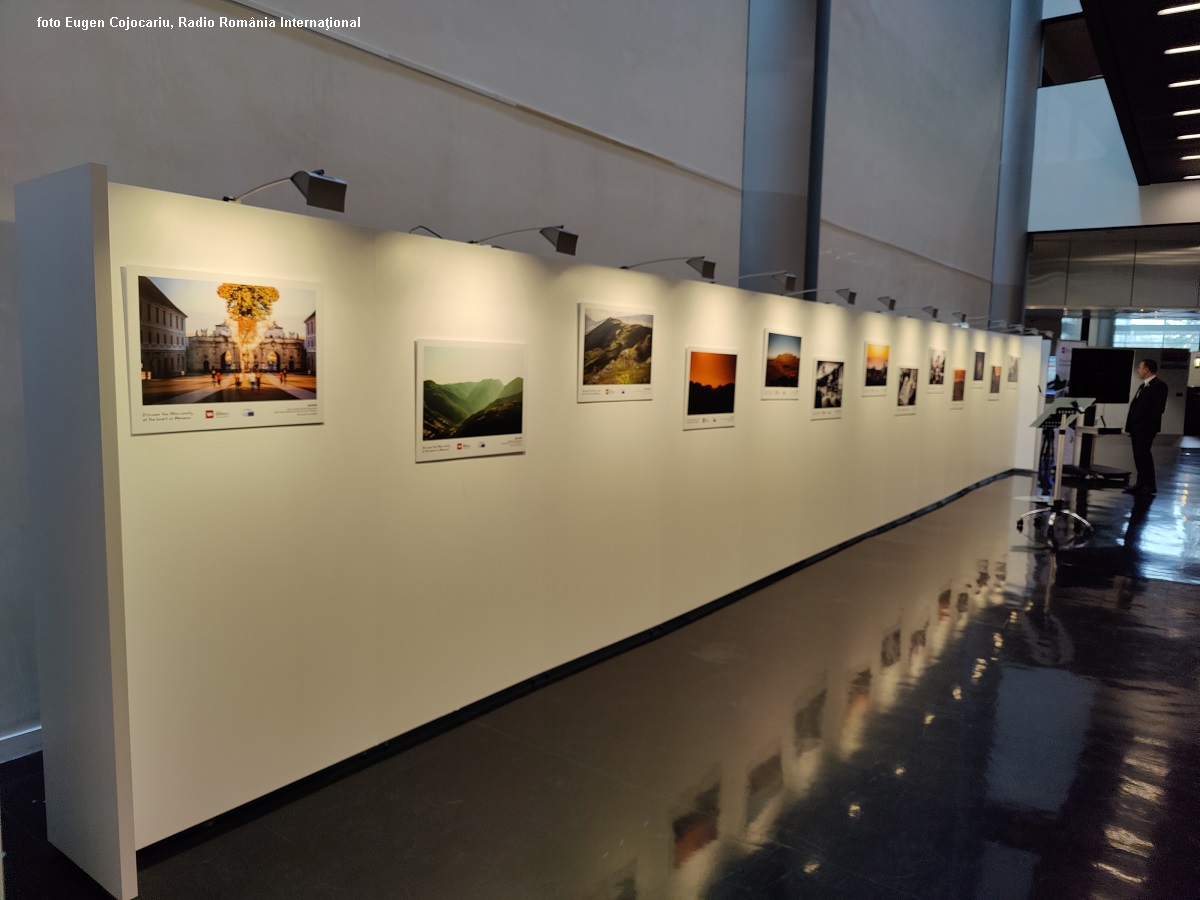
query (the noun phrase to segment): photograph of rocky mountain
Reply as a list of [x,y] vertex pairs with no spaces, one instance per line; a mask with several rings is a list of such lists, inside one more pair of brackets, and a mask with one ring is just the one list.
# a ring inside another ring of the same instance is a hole
[[627,312],[581,305],[580,385],[650,385],[652,372],[652,345],[654,316],[649,313]]
[[769,399],[798,399],[801,336],[779,333],[766,330],[765,337],[763,389],[762,397]]
[[523,433],[524,345],[437,341],[418,341],[418,408],[421,439],[418,443],[418,460],[521,452]]
[[961,404],[964,400],[965,395],[966,369],[955,369],[953,375],[952,402]]
[[989,388],[989,394],[996,395],[1000,393],[1002,373],[1002,367],[998,365],[991,366],[991,376]]
[[973,381],[982,383],[985,376],[985,351],[976,351],[974,357],[974,368]]

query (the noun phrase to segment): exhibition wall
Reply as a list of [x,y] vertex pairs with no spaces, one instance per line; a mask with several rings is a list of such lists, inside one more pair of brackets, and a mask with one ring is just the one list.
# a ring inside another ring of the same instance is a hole
[[[101,430],[113,443],[103,460],[109,579],[106,596],[78,595],[61,602],[114,605],[113,666],[127,665],[133,846],[147,845],[520,681],[685,613],[799,561],[1013,467],[1030,468],[1034,453],[1032,421],[1040,404],[1040,341],[591,265],[567,265],[501,250],[335,224],[327,221],[114,184],[107,188],[110,249],[98,248],[99,385],[116,403],[101,406]],[[319,297],[319,424],[134,434],[154,382],[139,377],[138,323],[125,320],[139,272],[196,281],[307,285]],[[417,341],[497,342],[524,346],[523,453],[419,463]],[[577,402],[581,305],[653,317],[652,397],[634,402]],[[684,429],[689,347],[737,354],[733,427]],[[762,399],[767,330],[801,337],[796,399]],[[813,408],[817,359],[844,363],[838,415]],[[867,343],[886,345],[888,362],[879,388],[867,386]],[[945,384],[929,391],[930,348],[945,349]],[[53,330],[26,333],[25,359],[40,359]],[[47,267],[49,247],[22,246],[22,268]],[[900,405],[903,368],[916,369],[915,405]],[[26,294],[22,314],[51,315]],[[45,566],[62,547],[38,545]],[[953,389],[955,369],[967,369],[961,395]],[[47,760],[57,751],[47,730]]]

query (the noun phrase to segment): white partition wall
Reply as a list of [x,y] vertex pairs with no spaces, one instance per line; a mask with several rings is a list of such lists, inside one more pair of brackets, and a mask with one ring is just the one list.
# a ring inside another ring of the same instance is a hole
[[[63,251],[97,259],[91,295],[66,291],[58,316],[77,316],[98,308],[98,360],[81,361],[104,401],[76,424],[90,443],[66,467],[105,465],[95,516],[78,522],[88,542],[117,549],[123,579],[109,579],[106,599],[46,583],[66,609],[112,606],[111,668],[128,667],[128,749],[118,737],[108,751],[129,774],[133,839],[101,846],[98,854],[132,869],[134,851],[504,688],[670,619],[991,476],[1032,462],[1041,342],[633,272],[554,262],[514,253],[118,185],[94,196],[80,184],[73,204],[108,222],[109,244]],[[319,392],[323,424],[133,435],[125,312],[130,268],[319,284]],[[418,464],[416,343],[420,339],[524,344],[524,453]],[[653,312],[653,399],[628,402],[576,402],[578,305],[584,302]],[[687,347],[724,348],[737,354],[735,427],[684,431]],[[799,400],[760,400],[765,328],[801,336]],[[961,404],[951,403],[953,369],[971,369],[978,350],[992,367],[1019,358],[1019,381],[994,393],[967,383]],[[815,359],[845,361],[844,409],[838,419],[812,419]],[[884,396],[862,396],[867,341],[890,346],[890,370]],[[915,414],[897,415],[898,368],[917,367],[920,377]],[[50,332],[27,332],[28,382],[36,384]],[[948,351],[946,383],[941,393],[927,390],[930,346]],[[30,226],[21,261],[47,259],[49,228]],[[77,723],[57,718],[46,697],[46,746]],[[50,807],[51,820],[73,820],[77,797]],[[112,707],[119,726],[123,686],[116,679]],[[46,549],[47,566],[69,551],[57,544]]]

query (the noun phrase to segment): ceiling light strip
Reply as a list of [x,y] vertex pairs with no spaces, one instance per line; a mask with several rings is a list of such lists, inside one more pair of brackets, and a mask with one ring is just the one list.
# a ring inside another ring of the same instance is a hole
[[1187,175],[1189,176],[1184,176],[1184,180],[1195,180],[1200,179],[1200,175]]
[[1165,8],[1158,11],[1159,16],[1175,14],[1200,10],[1200,3],[1190,3],[1177,6]]
[[1165,55],[1175,55],[1200,51],[1200,45],[1189,45],[1169,49],[1165,51]]
[[1167,86],[1170,88],[1180,88],[1200,85],[1200,78],[1171,83]]
[[1179,117],[1195,115],[1200,115],[1200,109],[1190,109],[1188,110],[1182,110],[1174,112],[1173,115],[1175,117]]
[[1180,135],[1175,139],[1180,140],[1185,140],[1200,139],[1200,133],[1189,134]]

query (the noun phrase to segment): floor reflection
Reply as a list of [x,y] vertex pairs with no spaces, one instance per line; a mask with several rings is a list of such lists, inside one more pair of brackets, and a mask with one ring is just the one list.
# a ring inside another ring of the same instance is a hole
[[[991,484],[940,510],[844,551],[678,632],[558,683],[459,728],[173,853],[142,859],[142,898],[446,897],[725,900],[729,898],[1103,898],[1196,896],[1200,875],[1200,700],[1200,556],[1190,486],[1200,474],[1197,458],[1185,452],[1149,503],[1111,491],[1075,491],[1070,501],[1096,528],[1088,544],[1053,554],[1012,529],[1032,485],[1018,477]],[[9,884],[33,885],[55,863],[41,862],[9,875]]]

